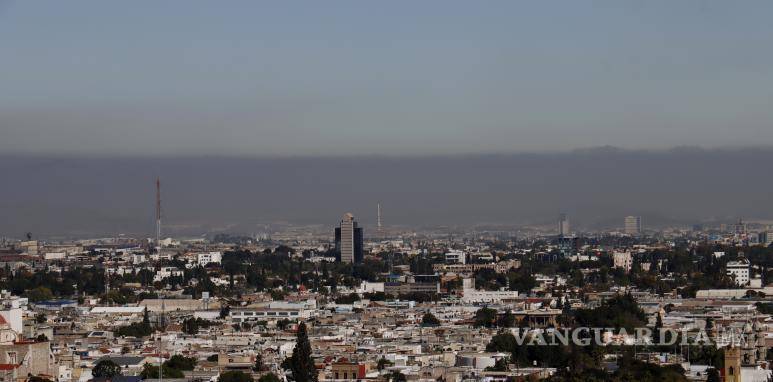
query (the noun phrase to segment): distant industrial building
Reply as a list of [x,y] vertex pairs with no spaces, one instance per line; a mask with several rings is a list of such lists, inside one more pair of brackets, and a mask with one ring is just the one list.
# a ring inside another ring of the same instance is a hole
[[340,261],[346,263],[361,263],[363,259],[363,229],[358,226],[351,213],[346,213],[340,223],[339,227],[335,229],[335,246],[336,252],[340,254]]

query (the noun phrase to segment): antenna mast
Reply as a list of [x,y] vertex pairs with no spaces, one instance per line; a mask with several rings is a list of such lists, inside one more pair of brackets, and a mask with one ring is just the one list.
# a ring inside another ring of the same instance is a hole
[[381,207],[379,202],[377,205],[377,232],[380,239],[383,237],[382,224],[381,211]]
[[156,231],[155,244],[157,252],[160,254],[160,250],[161,222],[161,203],[160,182],[160,178],[157,177],[156,184]]

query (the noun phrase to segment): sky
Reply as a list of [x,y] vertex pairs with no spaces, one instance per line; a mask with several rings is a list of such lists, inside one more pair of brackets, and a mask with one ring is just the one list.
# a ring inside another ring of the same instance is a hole
[[608,145],[631,149],[661,149],[683,145],[710,147],[773,146],[773,22],[773,1],[391,1],[375,2],[353,1],[130,1],[0,1],[0,154],[145,156],[176,155],[300,156],[373,155],[437,155],[557,151]]

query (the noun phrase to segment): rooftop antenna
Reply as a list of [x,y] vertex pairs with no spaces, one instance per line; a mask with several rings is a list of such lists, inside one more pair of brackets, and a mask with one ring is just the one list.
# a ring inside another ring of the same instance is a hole
[[156,231],[155,244],[157,252],[160,256],[160,247],[161,225],[161,203],[160,182],[160,178],[157,177],[156,184]]

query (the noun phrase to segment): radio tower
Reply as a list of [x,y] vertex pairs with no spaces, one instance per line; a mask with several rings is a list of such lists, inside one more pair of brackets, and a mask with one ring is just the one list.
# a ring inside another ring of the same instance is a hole
[[380,203],[378,203],[377,206],[377,233],[379,237],[379,239],[383,238],[382,224],[381,211]]
[[160,247],[161,225],[161,203],[160,182],[160,178],[157,178],[156,183],[156,231],[155,244],[157,252],[160,253]]

